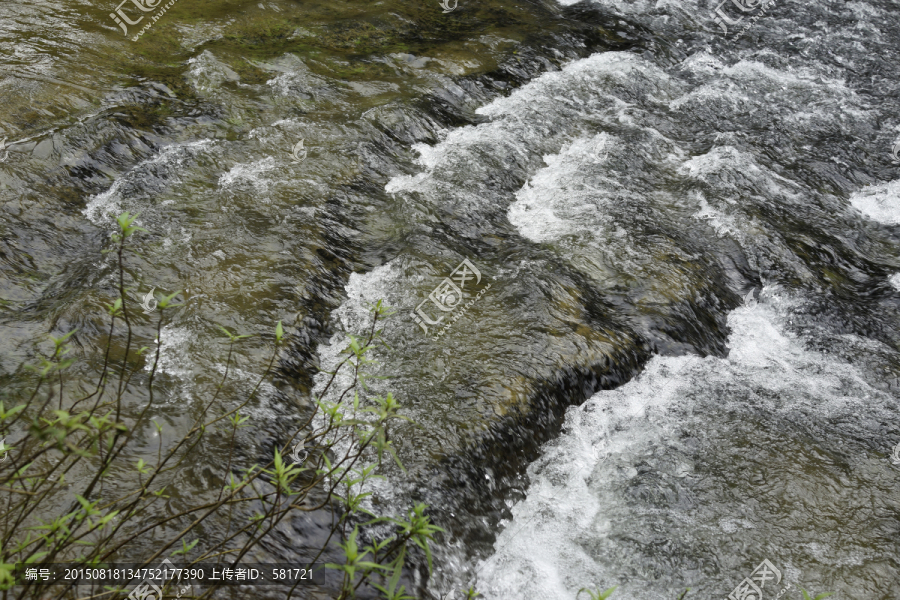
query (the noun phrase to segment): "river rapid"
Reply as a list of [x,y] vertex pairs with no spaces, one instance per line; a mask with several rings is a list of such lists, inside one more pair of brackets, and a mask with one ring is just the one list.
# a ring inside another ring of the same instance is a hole
[[[285,441],[349,337],[367,327],[369,304],[381,299],[398,311],[386,322],[372,394],[393,392],[411,421],[392,432],[407,473],[388,468],[369,506],[386,515],[422,500],[445,533],[437,542],[433,577],[411,572],[417,598],[459,598],[471,584],[489,600],[575,600],[580,589],[619,586],[612,598],[652,600],[725,598],[765,560],[779,575],[763,587],[767,600],[787,585],[844,599],[895,600],[900,596],[900,465],[890,457],[900,437],[900,11],[897,1],[744,3],[464,0],[448,13],[438,3],[179,0],[146,31],[114,22],[113,2],[50,0],[0,3],[0,290],[0,388],[10,397],[25,394],[35,379],[23,366],[48,351],[49,337],[77,328],[72,385],[88,387],[104,360],[105,309],[117,293],[114,255],[103,255],[117,213],[129,210],[147,230],[126,273],[131,299],[183,290],[183,302],[162,330],[160,387],[150,414],[162,425],[163,445],[181,437],[218,383],[229,351],[217,326],[255,336],[237,347],[235,378],[221,396],[223,409],[240,404],[269,360],[273,323],[282,320],[290,339],[239,437],[240,453],[252,463]],[[172,478],[169,511],[215,495],[225,478],[224,440],[212,440]],[[267,560],[304,561],[324,515],[289,525],[266,546]],[[155,457],[160,434],[148,423],[130,460]],[[139,315],[136,344],[155,347],[153,323]],[[131,411],[149,400],[137,386],[127,397]],[[130,552],[135,558],[153,544],[153,533]]]

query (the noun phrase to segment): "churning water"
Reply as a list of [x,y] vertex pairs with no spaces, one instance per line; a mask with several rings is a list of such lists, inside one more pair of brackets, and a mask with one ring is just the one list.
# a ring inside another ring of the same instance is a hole
[[673,598],[672,590],[689,586],[697,597],[724,596],[765,557],[776,563],[793,586],[834,590],[845,597],[892,597],[898,585],[891,565],[895,541],[889,524],[896,518],[897,481],[885,467],[885,457],[871,441],[889,436],[899,408],[896,398],[872,386],[861,369],[839,355],[881,351],[881,344],[845,334],[831,353],[806,349],[802,339],[784,332],[791,313],[802,301],[766,289],[763,303],[754,309],[740,308],[730,314],[729,357],[654,357],[639,377],[616,390],[598,392],[586,404],[568,410],[563,433],[531,467],[527,499],[513,508],[513,516],[496,542],[496,551],[476,567],[487,598],[571,598],[584,583],[619,585],[631,598]]
[[[0,6],[1,69],[0,174],[0,383],[17,390],[29,381],[20,365],[45,348],[44,336],[78,327],[79,377],[88,382],[102,360],[103,304],[115,296],[113,259],[101,255],[115,213],[129,209],[149,231],[127,276],[136,301],[147,292],[185,290],[185,302],[162,333],[161,395],[152,413],[177,435],[216,385],[228,352],[215,325],[263,335],[282,319],[293,339],[239,442],[250,463],[282,441],[347,338],[367,324],[366,304],[382,299],[399,311],[388,321],[373,393],[394,392],[413,422],[393,432],[407,474],[389,470],[371,505],[386,514],[422,499],[446,532],[437,549],[435,575],[416,590],[418,598],[449,598],[471,583],[490,600],[575,599],[579,589],[620,586],[613,597],[643,599],[724,598],[765,559],[780,570],[781,583],[849,599],[894,600],[900,596],[900,469],[889,456],[900,440],[900,161],[892,150],[900,135],[900,6],[895,1],[731,3],[463,1],[447,15],[438,5],[204,1],[178,3],[137,42],[124,41],[103,3],[7,3]],[[207,448],[178,475],[175,503],[210,497],[224,478],[217,448]],[[237,379],[221,398],[226,409],[238,403],[267,359],[266,343],[252,340],[237,351]],[[266,549],[277,558],[303,560],[308,524],[295,523]],[[437,288],[464,268],[465,303]],[[135,329],[140,344],[152,345],[156,331],[142,320]],[[155,441],[131,458],[152,457]],[[715,22],[717,8],[736,24]]]

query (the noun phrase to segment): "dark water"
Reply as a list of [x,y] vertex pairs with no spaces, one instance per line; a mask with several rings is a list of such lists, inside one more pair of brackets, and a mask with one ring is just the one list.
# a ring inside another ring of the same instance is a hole
[[[448,534],[439,543],[436,575],[416,593],[436,598],[471,582],[489,598],[574,598],[580,587],[621,585],[614,597],[673,598],[687,586],[697,598],[725,597],[766,558],[779,569],[780,582],[843,598],[890,599],[900,595],[900,484],[889,454],[900,438],[897,392],[900,290],[900,189],[891,149],[900,134],[900,7],[895,3],[775,3],[763,10],[721,6],[730,19],[759,17],[740,38],[719,28],[707,4],[470,2],[445,15],[438,4],[178,2],[135,43],[125,38],[104,4],[8,3],[0,6],[0,125],[10,153],[0,165],[0,383],[11,396],[32,382],[20,365],[47,350],[47,337],[78,327],[75,384],[87,386],[103,361],[104,303],[115,297],[113,258],[102,254],[117,211],[139,211],[146,229],[126,275],[136,303],[146,292],[184,290],[185,303],[163,329],[161,390],[151,415],[164,424],[163,444],[185,431],[223,372],[227,348],[215,325],[257,335],[239,348],[237,378],[222,399],[223,409],[241,402],[268,360],[273,322],[283,320],[292,339],[238,443],[247,462],[266,454],[283,439],[350,332],[364,328],[367,303],[381,298],[399,310],[387,323],[376,392],[394,391],[414,422],[393,437],[410,474],[388,471],[372,506],[387,514],[424,499]],[[222,441],[210,441],[173,481],[174,507],[215,493],[223,477]],[[265,550],[278,559],[301,557],[314,525],[296,523]],[[154,456],[158,443],[149,424],[132,459]],[[138,345],[153,345],[154,331],[146,318],[137,324]],[[464,302],[435,290],[447,280],[463,286]],[[308,155],[298,164],[290,152],[301,138]],[[137,388],[128,399],[134,407],[147,400]]]

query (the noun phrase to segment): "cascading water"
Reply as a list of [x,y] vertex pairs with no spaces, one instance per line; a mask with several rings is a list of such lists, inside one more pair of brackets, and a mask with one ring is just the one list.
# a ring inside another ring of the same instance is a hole
[[[194,2],[196,13],[178,4],[136,42],[123,42],[106,5],[0,5],[0,35],[16,52],[2,56],[0,155],[0,381],[11,390],[26,385],[20,365],[40,352],[41,335],[78,327],[79,356],[96,366],[104,322],[95,310],[114,292],[114,264],[99,255],[115,213],[130,209],[152,233],[130,278],[136,302],[149,290],[185,290],[185,302],[162,333],[161,387],[152,413],[177,432],[215,387],[226,360],[215,325],[258,335],[282,319],[293,338],[239,442],[248,457],[267,453],[296,419],[294,403],[308,401],[347,338],[367,325],[366,305],[381,299],[399,311],[387,321],[372,393],[396,394],[412,422],[392,432],[407,473],[388,468],[368,507],[387,515],[421,499],[447,533],[439,541],[433,578],[417,580],[416,597],[449,598],[472,583],[489,600],[576,599],[580,589],[619,586],[614,598],[666,599],[726,597],[766,559],[778,570],[778,585],[849,598],[885,600],[900,596],[900,469],[889,457],[900,439],[897,385],[900,372],[900,161],[894,149],[900,133],[900,10],[894,2],[815,3],[516,2],[500,0],[443,11],[440,6]],[[196,457],[180,477],[175,502],[211,497],[224,473],[213,451]],[[264,344],[250,342],[237,350],[237,383],[221,397],[232,405],[266,360]],[[301,559],[309,524],[295,523],[266,549],[272,556]],[[151,346],[155,333],[149,323],[137,322],[136,337]],[[152,444],[129,459],[154,455]]]

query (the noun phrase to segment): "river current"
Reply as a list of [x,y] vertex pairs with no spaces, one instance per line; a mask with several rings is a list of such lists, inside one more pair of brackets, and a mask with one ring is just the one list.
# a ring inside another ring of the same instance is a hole
[[[416,598],[456,598],[471,584],[489,600],[575,600],[580,589],[619,586],[612,599],[673,600],[687,587],[689,598],[725,598],[765,560],[778,571],[778,586],[865,600],[900,598],[900,463],[891,453],[900,443],[900,7],[890,0],[851,2],[532,2],[463,0],[448,14],[439,4],[180,0],[134,43],[109,16],[113,4],[52,0],[0,4],[0,333],[0,386],[14,396],[34,382],[22,365],[47,351],[47,338],[77,327],[75,384],[91,381],[104,357],[104,303],[115,297],[115,262],[102,254],[117,213],[129,209],[148,231],[126,275],[135,303],[149,291],[185,293],[162,333],[161,390],[152,410],[167,442],[184,432],[223,372],[227,350],[216,325],[256,336],[238,347],[236,378],[221,397],[224,408],[240,403],[269,359],[265,335],[282,319],[291,339],[240,437],[241,452],[252,462],[284,439],[352,333],[366,328],[369,304],[381,299],[398,311],[386,324],[371,394],[393,392],[412,421],[392,434],[407,472],[387,468],[370,507],[387,515],[424,500],[441,528],[433,577],[416,579]],[[220,451],[212,442],[173,478],[174,507],[214,495],[224,477]],[[302,561],[316,519],[287,528],[265,548],[271,558]],[[149,423],[133,460],[156,455],[157,435]],[[153,324],[137,320],[139,344],[154,345]],[[128,398],[134,408],[148,399],[137,389]]]

